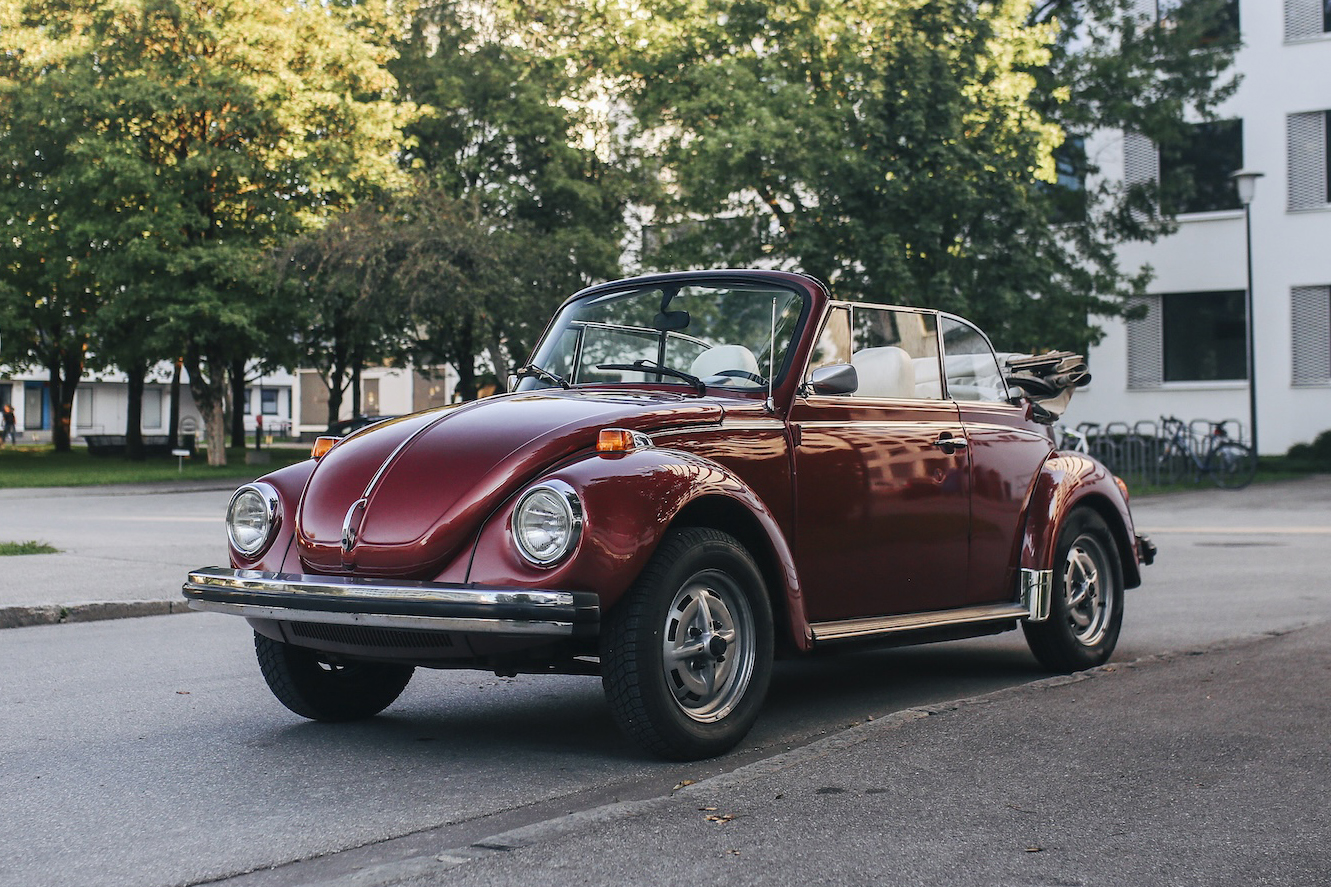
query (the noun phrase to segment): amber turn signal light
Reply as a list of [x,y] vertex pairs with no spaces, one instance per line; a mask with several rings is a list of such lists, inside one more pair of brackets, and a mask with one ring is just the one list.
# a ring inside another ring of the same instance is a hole
[[636,446],[632,432],[625,429],[602,429],[598,435],[596,448],[598,452],[607,453],[620,453],[631,452]]
[[318,460],[330,450],[333,446],[339,442],[340,438],[329,436],[323,436],[316,438],[313,446],[311,455],[313,459]]
[[1129,499],[1129,490],[1125,481],[1121,478],[1117,476],[1114,476],[1114,480],[1122,494],[1125,504]]

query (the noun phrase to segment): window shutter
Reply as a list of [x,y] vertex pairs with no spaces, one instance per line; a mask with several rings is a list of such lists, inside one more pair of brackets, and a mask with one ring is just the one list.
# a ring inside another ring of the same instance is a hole
[[1127,386],[1129,390],[1153,389],[1161,386],[1163,378],[1163,337],[1161,299],[1158,295],[1129,299],[1129,308],[1146,304],[1147,312],[1143,319],[1129,321],[1126,325],[1128,342],[1128,379]]
[[1331,384],[1331,286],[1300,286],[1291,289],[1292,345],[1292,386],[1318,386]]
[[1325,207],[1328,201],[1327,171],[1326,112],[1321,112],[1290,114],[1287,119],[1288,177],[1288,209],[1292,211]]
[[1285,0],[1285,41],[1289,42],[1321,36],[1323,32],[1323,21],[1322,0]]

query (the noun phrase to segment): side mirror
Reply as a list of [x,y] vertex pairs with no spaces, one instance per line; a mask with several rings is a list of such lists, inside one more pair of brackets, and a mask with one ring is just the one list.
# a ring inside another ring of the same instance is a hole
[[847,364],[837,364],[817,368],[810,374],[808,387],[814,394],[825,395],[841,395],[854,393],[858,388],[858,375],[854,366]]

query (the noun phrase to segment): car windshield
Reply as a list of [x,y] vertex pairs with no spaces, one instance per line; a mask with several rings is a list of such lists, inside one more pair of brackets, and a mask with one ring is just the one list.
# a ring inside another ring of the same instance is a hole
[[553,387],[561,380],[571,385],[656,383],[718,387],[749,391],[766,391],[772,374],[780,377],[803,307],[803,297],[796,291],[772,285],[675,282],[592,295],[566,305],[537,348],[518,390]]

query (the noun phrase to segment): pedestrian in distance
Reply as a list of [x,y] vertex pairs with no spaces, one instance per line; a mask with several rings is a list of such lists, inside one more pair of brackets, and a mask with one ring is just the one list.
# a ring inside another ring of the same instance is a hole
[[0,408],[3,418],[3,425],[0,431],[0,447],[4,444],[5,439],[9,438],[12,444],[17,445],[16,418],[15,410],[11,404],[6,403]]

